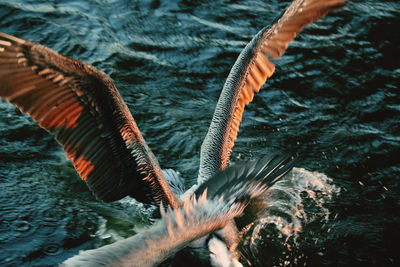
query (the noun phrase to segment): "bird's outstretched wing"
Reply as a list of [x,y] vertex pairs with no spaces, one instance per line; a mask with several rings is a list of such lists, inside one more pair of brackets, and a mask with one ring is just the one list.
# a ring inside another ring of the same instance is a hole
[[105,201],[114,201],[129,194],[141,202],[152,203],[162,201],[164,206],[171,205],[175,207],[178,200],[171,191],[163,176],[157,161],[146,144],[129,110],[111,80],[107,75],[88,64],[65,57],[50,49],[38,44],[8,35],[0,32],[0,96],[17,106],[23,112],[28,114],[43,128],[55,136],[56,140],[61,144],[80,176],[87,184],[97,197]]
[[305,26],[315,20],[321,18],[331,10],[342,7],[345,3],[345,0],[295,0],[272,26],[263,28],[250,42],[240,54],[237,60],[232,68],[221,93],[210,127],[201,147],[200,164],[198,183],[199,184],[213,176],[217,171],[225,169],[228,165],[230,154],[237,136],[245,105],[249,104],[253,99],[255,93],[259,92],[260,88],[273,73],[275,69],[274,64],[270,61],[268,57],[275,59],[280,58],[287,48],[288,45],[303,28]]

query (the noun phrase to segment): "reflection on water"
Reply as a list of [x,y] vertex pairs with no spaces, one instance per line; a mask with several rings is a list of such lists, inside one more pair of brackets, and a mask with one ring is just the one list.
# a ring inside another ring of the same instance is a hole
[[[399,140],[400,100],[398,88],[400,73],[398,62],[400,37],[396,30],[399,26],[399,1],[353,0],[348,8],[334,13],[307,28],[297,39],[279,62],[274,75],[246,109],[231,161],[244,161],[267,153],[266,149],[300,152],[299,167],[318,172],[312,174],[297,168],[295,180],[289,177],[274,186],[266,200],[270,207],[259,220],[248,228],[241,248],[244,256],[256,265],[367,266],[398,265],[399,257],[395,248],[399,238],[400,209],[399,182]],[[60,0],[54,1],[4,0],[0,2],[0,30],[51,47],[67,56],[89,62],[112,77],[133,114],[144,136],[163,167],[178,170],[182,175],[188,188],[195,182],[199,160],[199,151],[225,78],[241,49],[259,29],[273,20],[289,1],[244,0],[240,1],[211,1],[155,0],[137,1],[115,0],[80,1]],[[144,206],[128,199],[112,204],[99,203],[88,191],[55,141],[26,116],[4,101],[0,99],[0,266],[53,266],[84,249],[94,248],[133,234],[150,223],[150,211]]]

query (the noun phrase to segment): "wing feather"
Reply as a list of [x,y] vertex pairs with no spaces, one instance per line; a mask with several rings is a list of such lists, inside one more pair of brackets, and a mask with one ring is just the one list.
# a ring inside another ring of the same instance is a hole
[[295,161],[291,157],[285,156],[279,156],[277,153],[272,155],[268,155],[258,160],[248,162],[240,164],[235,164],[224,170],[218,172],[211,178],[197,188],[194,193],[196,195],[202,195],[206,190],[208,199],[217,199],[223,196],[226,201],[230,199],[240,202],[244,199],[250,199],[256,197],[271,186],[293,168]]
[[229,158],[237,136],[244,108],[248,104],[253,100],[254,94],[258,92],[267,79],[271,77],[276,68],[269,58],[279,59],[286,50],[288,45],[305,26],[313,21],[323,17],[327,13],[331,10],[342,7],[345,3],[345,0],[295,0],[287,9],[279,19],[270,27],[266,27],[257,34],[243,50],[232,68],[222,91],[208,132],[202,144],[198,182],[200,184],[209,178],[219,170],[223,170],[228,166]]
[[97,197],[105,201],[114,201],[127,195],[131,195],[140,201],[148,203],[162,202],[165,207],[169,205],[175,207],[180,203],[170,189],[163,176],[157,161],[146,144],[132,116],[110,78],[105,74],[92,66],[63,56],[45,47],[4,33],[0,33],[0,96],[14,104],[23,112],[28,114],[43,128],[55,136],[71,160],[77,172]]

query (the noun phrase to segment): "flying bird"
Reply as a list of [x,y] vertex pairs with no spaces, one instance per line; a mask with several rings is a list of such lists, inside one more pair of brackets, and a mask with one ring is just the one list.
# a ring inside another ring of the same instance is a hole
[[305,26],[315,20],[321,18],[330,11],[345,6],[345,0],[295,0],[272,25],[259,31],[243,50],[234,64],[224,85],[208,131],[201,147],[199,172],[196,185],[184,193],[177,173],[171,170],[163,171],[141,134],[132,115],[120,95],[112,80],[103,72],[88,64],[64,56],[42,45],[0,32],[0,96],[17,106],[21,111],[28,114],[43,128],[53,135],[64,150],[81,178],[99,200],[109,202],[130,196],[141,202],[159,205],[162,218],[147,230],[132,237],[98,249],[83,252],[65,262],[65,266],[99,266],[103,265],[128,266],[152,266],[160,264],[170,256],[176,254],[194,255],[202,265],[209,264],[216,266],[240,266],[236,249],[239,238],[238,233],[243,226],[237,219],[264,194],[267,189],[293,168],[293,162],[290,157],[274,154],[255,161],[229,166],[229,158],[237,136],[244,109],[274,72],[275,67],[270,59],[279,59],[286,50],[288,45]]

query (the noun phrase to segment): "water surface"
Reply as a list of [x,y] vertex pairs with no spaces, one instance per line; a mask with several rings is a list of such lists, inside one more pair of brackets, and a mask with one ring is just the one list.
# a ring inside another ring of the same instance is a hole
[[[306,28],[277,63],[276,72],[246,109],[240,131],[232,155],[232,161],[243,161],[260,157],[272,150],[295,151],[301,155],[298,167],[321,173],[313,178],[304,177],[296,181],[285,180],[275,186],[268,197],[272,207],[248,232],[241,245],[242,253],[251,261],[258,265],[331,266],[366,266],[399,265],[399,255],[395,248],[399,239],[400,207],[399,183],[400,171],[400,99],[399,95],[400,73],[399,59],[400,55],[400,7],[398,1],[354,0],[347,8],[336,12]],[[112,0],[74,1],[69,0],[15,1],[0,0],[0,30],[47,46],[63,54],[92,64],[112,77],[136,120],[146,140],[163,167],[178,170],[185,179],[185,184],[191,187],[197,176],[200,146],[207,130],[220,92],[231,67],[242,49],[255,33],[274,19],[288,5],[289,1],[233,0],[202,1],[166,0],[140,1]],[[143,205],[127,199],[116,203],[106,204],[97,202],[80,179],[56,142],[25,115],[4,100],[0,100],[0,266],[53,266],[85,249],[97,247],[131,235],[149,224],[149,212]]]

